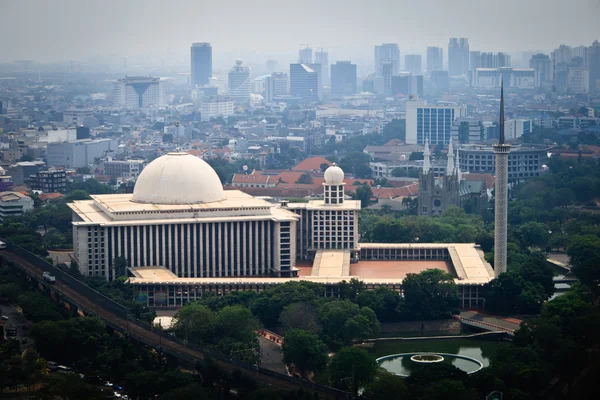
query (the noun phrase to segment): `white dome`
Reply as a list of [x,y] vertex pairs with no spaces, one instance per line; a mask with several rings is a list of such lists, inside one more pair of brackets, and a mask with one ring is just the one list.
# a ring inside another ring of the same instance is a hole
[[326,184],[339,185],[343,183],[344,179],[344,174],[343,170],[334,163],[333,165],[327,168],[324,174],[324,179]]
[[162,156],[153,161],[143,169],[134,187],[132,201],[139,203],[162,204],[184,204],[207,203],[224,200],[225,196],[221,182],[218,176],[211,166],[198,157],[182,152],[173,152]]

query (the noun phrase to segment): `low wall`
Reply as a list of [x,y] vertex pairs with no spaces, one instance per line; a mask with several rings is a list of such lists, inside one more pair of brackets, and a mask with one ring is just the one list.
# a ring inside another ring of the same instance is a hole
[[385,323],[381,324],[380,334],[400,333],[413,332],[417,333],[440,332],[447,332],[450,334],[459,334],[461,331],[461,322],[455,319],[446,319],[444,320],[434,320],[412,321],[403,322]]

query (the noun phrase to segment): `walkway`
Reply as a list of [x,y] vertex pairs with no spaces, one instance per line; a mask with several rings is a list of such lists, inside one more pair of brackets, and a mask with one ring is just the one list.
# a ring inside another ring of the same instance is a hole
[[288,373],[282,357],[281,347],[269,340],[258,334],[258,338],[261,352],[260,353],[260,359],[262,367],[272,371],[287,375]]
[[495,330],[511,332],[512,333],[519,329],[522,320],[516,318],[492,316],[479,311],[469,310],[462,311],[458,317],[461,321],[467,325],[475,326],[487,330],[491,331]]

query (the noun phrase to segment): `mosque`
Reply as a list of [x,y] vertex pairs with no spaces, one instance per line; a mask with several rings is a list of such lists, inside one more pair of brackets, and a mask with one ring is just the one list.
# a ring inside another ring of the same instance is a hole
[[270,286],[293,280],[324,283],[327,295],[337,295],[339,283],[355,278],[362,280],[369,289],[384,286],[399,291],[406,273],[417,273],[429,268],[439,268],[453,275],[458,285],[463,308],[482,305],[481,287],[495,276],[478,246],[472,243],[441,244],[415,243],[360,243],[359,219],[360,201],[349,200],[344,191],[344,171],[334,164],[325,171],[322,200],[312,200],[305,203],[274,203],[234,190],[225,190],[214,170],[202,159],[183,152],[173,152],[162,156],[150,163],[140,174],[132,194],[93,195],[91,200],[76,201],[69,204],[73,212],[73,232],[74,254],[81,273],[88,276],[102,276],[109,280],[117,278],[115,259],[121,257],[127,260],[131,277],[127,281],[136,287],[137,300],[151,307],[178,307],[209,292],[221,295],[232,291],[249,290],[261,291]]

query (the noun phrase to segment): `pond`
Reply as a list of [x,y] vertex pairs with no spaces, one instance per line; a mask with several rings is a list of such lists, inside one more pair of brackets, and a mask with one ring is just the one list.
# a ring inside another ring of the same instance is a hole
[[376,342],[373,348],[369,350],[375,357],[379,358],[396,354],[404,354],[402,356],[380,360],[380,365],[389,371],[397,374],[407,376],[418,365],[409,358],[416,353],[427,353],[443,355],[444,360],[442,362],[450,364],[468,373],[472,373],[483,367],[489,366],[490,359],[496,351],[507,345],[507,342],[487,340],[465,339],[434,339],[432,340],[393,340]]

